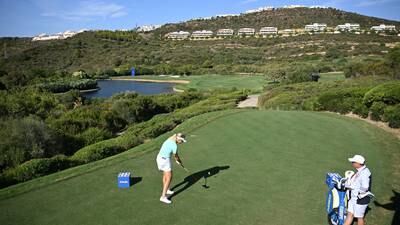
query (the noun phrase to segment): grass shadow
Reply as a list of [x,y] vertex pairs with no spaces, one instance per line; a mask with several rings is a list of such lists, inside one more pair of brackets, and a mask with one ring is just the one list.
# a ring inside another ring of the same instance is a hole
[[[176,196],[184,191],[196,183],[201,179],[204,178],[206,182],[206,179],[215,175],[219,173],[220,171],[225,170],[230,168],[230,166],[214,166],[216,167],[211,167],[211,168],[196,172],[184,178],[184,180],[173,187],[170,189],[174,191],[174,194],[169,197],[172,198]],[[209,188],[206,183],[203,187],[208,188]]]

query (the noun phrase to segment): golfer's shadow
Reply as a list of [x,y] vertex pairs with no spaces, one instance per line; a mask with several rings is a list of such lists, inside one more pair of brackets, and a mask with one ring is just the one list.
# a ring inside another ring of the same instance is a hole
[[[206,179],[215,175],[219,173],[221,170],[225,170],[230,168],[230,166],[216,166],[211,168],[194,173],[184,178],[184,180],[173,187],[170,189],[174,191],[174,194],[169,197],[172,198],[184,191],[203,178]],[[204,187],[208,188],[206,184],[205,183]]]

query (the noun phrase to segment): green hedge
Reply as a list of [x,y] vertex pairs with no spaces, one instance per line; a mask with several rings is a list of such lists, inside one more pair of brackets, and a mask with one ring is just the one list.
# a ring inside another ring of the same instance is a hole
[[361,88],[355,87],[357,88],[349,88],[341,90],[328,91],[320,95],[317,100],[319,107],[317,110],[319,110],[338,112],[344,114],[357,110],[363,110],[361,103],[365,93],[369,90],[365,88]]
[[384,109],[386,108],[386,104],[382,102],[378,101],[373,102],[373,103],[369,109],[370,109],[370,118],[373,120],[377,121],[381,121],[383,118]]
[[388,106],[388,107],[384,109],[384,114],[383,116],[385,121],[389,123],[389,127],[394,128],[400,128],[400,104],[398,104],[394,106]]
[[377,86],[366,93],[363,100],[366,105],[370,107],[374,102],[379,101],[384,103],[388,105],[394,105],[400,103],[400,82],[396,81],[398,82],[394,82],[382,84]]
[[22,164],[14,168],[4,171],[0,176],[0,187],[5,187],[14,184],[30,180],[39,177],[46,175],[69,168],[76,165],[76,163],[67,157],[63,155],[58,155],[51,158],[33,159]]

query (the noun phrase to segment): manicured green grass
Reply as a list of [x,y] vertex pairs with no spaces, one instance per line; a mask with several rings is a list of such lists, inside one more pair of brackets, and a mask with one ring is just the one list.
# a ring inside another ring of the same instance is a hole
[[[273,225],[286,224],[326,224],[326,216],[324,208],[326,194],[325,173],[333,171],[343,173],[351,167],[346,158],[356,153],[364,155],[373,174],[373,190],[379,203],[387,203],[392,195],[391,189],[400,190],[399,168],[398,164],[400,144],[395,137],[362,121],[347,118],[334,114],[324,113],[248,110],[246,111],[229,111],[212,113],[193,118],[181,125],[177,130],[188,133],[188,143],[180,146],[180,155],[191,173],[187,173],[175,164],[172,186],[178,184],[191,174],[190,179],[194,183],[174,197],[172,206],[158,202],[161,188],[161,174],[156,170],[155,157],[162,142],[170,133],[137,148],[105,160],[66,171],[30,182],[26,189],[23,184],[0,191],[0,224],[174,224],[269,224]],[[367,217],[368,224],[390,224],[394,212],[371,205],[372,209]],[[116,174],[124,170],[131,171],[134,176],[142,177],[142,181],[127,189],[118,189],[116,183]],[[213,168],[212,176],[207,179],[208,188],[203,187],[205,180],[201,175]],[[214,168],[218,166],[229,166],[229,168],[219,171]],[[196,173],[207,170],[202,174]]]
[[346,79],[343,72],[332,72],[328,73],[321,73],[320,76],[321,76],[319,80],[320,82],[331,81],[345,80]]
[[[183,76],[176,78],[168,76],[139,76],[136,78],[141,79],[166,80],[186,80],[191,82],[188,84],[179,84],[175,87],[178,89],[185,90],[192,88],[200,90],[225,89],[230,89],[234,88],[241,89],[249,89],[253,91],[258,92],[262,91],[263,87],[268,81],[264,76],[256,75],[201,75],[194,75],[190,76]],[[128,78],[127,76],[122,78]]]
[[255,91],[262,91],[264,86],[268,81],[264,76],[256,75],[251,76],[247,75],[205,75],[201,76],[191,76],[188,78],[190,82],[189,84],[183,85],[182,84],[177,86],[178,89],[188,89],[192,88],[200,90],[225,89],[237,88],[238,89],[249,89]]

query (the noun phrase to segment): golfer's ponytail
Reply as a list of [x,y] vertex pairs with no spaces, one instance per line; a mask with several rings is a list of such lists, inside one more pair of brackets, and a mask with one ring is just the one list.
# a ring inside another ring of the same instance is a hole
[[176,133],[174,134],[170,137],[168,138],[175,141],[177,140],[177,134]]

